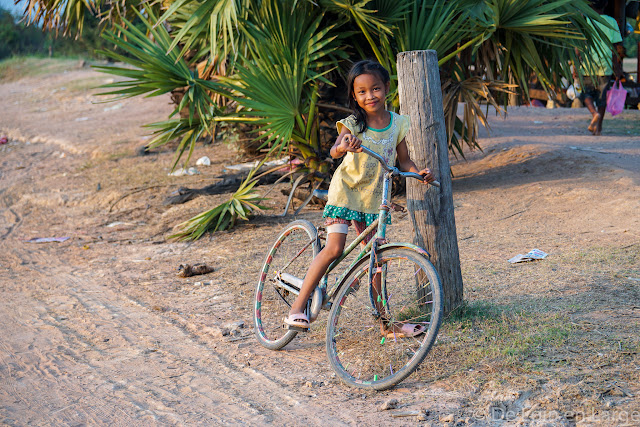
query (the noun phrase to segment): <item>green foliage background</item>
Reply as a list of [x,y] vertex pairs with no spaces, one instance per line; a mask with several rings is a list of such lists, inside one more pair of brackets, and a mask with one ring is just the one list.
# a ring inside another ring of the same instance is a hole
[[[517,96],[527,100],[529,82],[533,75],[550,95],[561,88],[561,77],[571,79],[570,62],[577,63],[577,53],[593,45],[598,50],[605,32],[589,24],[590,20],[604,22],[585,0],[316,0],[165,0],[156,3],[143,0],[26,0],[26,13],[33,22],[42,22],[42,27],[67,34],[83,34],[83,41],[99,48],[92,33],[101,30],[95,21],[100,18],[108,30],[103,33],[106,45],[98,52],[120,63],[96,68],[119,77],[115,82],[102,87],[114,98],[170,94],[176,106],[168,120],[148,125],[155,131],[150,147],[178,140],[174,168],[182,160],[186,166],[198,137],[215,134],[220,122],[232,127],[240,123],[262,144],[260,150],[274,156],[288,155],[301,161],[297,171],[319,185],[327,179],[332,161],[327,158],[327,136],[321,133],[321,124],[329,115],[326,109],[344,111],[348,93],[342,79],[353,61],[375,57],[391,73],[390,109],[398,110],[396,54],[402,51],[433,49],[438,55],[449,149],[456,155],[464,155],[462,150],[478,148],[478,125],[487,126],[488,105],[502,113]],[[232,227],[236,218],[245,218],[256,207],[250,179],[245,183],[246,193],[235,193],[225,209],[220,206],[187,222],[178,238],[198,238],[205,230]],[[594,71],[594,65],[588,57],[582,60],[588,74]],[[242,205],[245,195],[251,204]]]
[[0,8],[0,60],[13,56],[28,55],[49,55],[50,51],[53,56],[78,56],[96,59],[107,59],[104,55],[97,53],[96,50],[106,48],[108,43],[100,36],[101,32],[98,19],[91,16],[86,16],[84,31],[81,38],[76,39],[72,36],[60,34],[57,38],[54,32],[46,31],[35,25],[26,25],[21,22],[20,18],[13,15],[7,10]]
[[[638,49],[638,44],[640,41],[640,34],[636,33],[632,33],[628,35],[623,39],[623,45],[625,48],[627,58],[633,58],[637,57]],[[632,26],[635,24],[635,19],[626,19]]]

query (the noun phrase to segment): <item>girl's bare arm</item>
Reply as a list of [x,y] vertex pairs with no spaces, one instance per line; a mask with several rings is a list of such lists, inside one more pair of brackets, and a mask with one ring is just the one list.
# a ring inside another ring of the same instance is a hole
[[351,134],[349,130],[345,126],[337,138],[335,143],[330,150],[330,154],[332,158],[338,158],[344,156],[348,152],[360,152],[363,150],[360,148],[361,140]]

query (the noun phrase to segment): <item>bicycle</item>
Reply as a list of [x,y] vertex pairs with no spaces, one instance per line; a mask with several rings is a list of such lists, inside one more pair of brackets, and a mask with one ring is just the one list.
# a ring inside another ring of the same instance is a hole
[[[383,196],[378,218],[345,248],[342,255],[331,264],[309,300],[306,311],[310,323],[314,321],[322,309],[329,310],[326,334],[326,351],[331,366],[345,384],[359,388],[383,390],[393,387],[411,374],[424,359],[434,343],[442,320],[443,304],[443,293],[440,279],[425,250],[411,243],[390,243],[385,239],[387,217],[393,204],[389,203],[390,186],[393,175],[423,179],[419,174],[400,171],[388,165],[383,158],[366,147],[362,147],[364,152],[379,161],[385,171],[383,183]],[[308,220],[295,220],[285,227],[268,253],[260,273],[255,296],[254,325],[258,341],[268,349],[279,350],[291,342],[302,329],[293,327],[283,328],[283,318],[287,316],[292,302],[298,294],[310,262],[320,252],[322,236]],[[335,284],[328,289],[328,275],[377,227],[377,232],[347,269],[337,278]],[[417,336],[400,332],[405,324],[424,326],[424,334]]]

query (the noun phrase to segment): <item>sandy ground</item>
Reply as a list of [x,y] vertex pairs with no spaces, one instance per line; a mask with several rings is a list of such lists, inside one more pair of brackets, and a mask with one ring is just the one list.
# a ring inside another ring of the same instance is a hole
[[[418,372],[390,392],[366,393],[345,387],[333,375],[324,355],[323,313],[311,332],[277,353],[262,348],[253,337],[251,314],[253,290],[265,253],[281,227],[294,218],[279,218],[285,200],[278,195],[266,203],[275,209],[228,232],[214,233],[192,244],[165,241],[176,224],[223,201],[227,195],[200,197],[180,206],[165,206],[162,201],[180,186],[198,188],[218,180],[225,166],[243,160],[224,143],[197,147],[192,161],[205,154],[212,159],[211,167],[200,167],[200,176],[167,177],[173,154],[169,149],[145,156],[136,156],[136,149],[145,144],[147,131],[140,125],[165,119],[171,110],[168,98],[134,99],[98,105],[92,88],[109,77],[71,63],[64,72],[0,83],[0,133],[11,141],[0,147],[0,421],[8,425],[350,425],[491,425],[640,425],[640,320],[640,111],[627,110],[617,118],[606,117],[602,137],[589,135],[587,110],[512,108],[507,120],[491,116],[492,134],[481,139],[483,149],[453,162],[455,211],[466,301],[524,313],[504,331],[504,337],[536,331],[536,323],[554,322],[568,331],[562,345],[547,344],[544,337],[523,357],[489,353],[493,338],[454,322],[444,323],[438,343]],[[215,272],[186,279],[175,276],[180,264],[199,262],[215,266]],[[506,260],[536,247],[550,254],[546,260],[511,266]],[[409,217],[399,217],[390,230],[395,239],[411,239]],[[400,411],[428,410],[427,421],[395,416]],[[379,405],[393,397],[401,402],[398,411],[378,411]],[[298,216],[320,224],[321,210],[308,208]],[[62,243],[27,243],[33,237],[71,237]],[[221,332],[235,321],[246,325],[225,337]],[[490,418],[495,409],[511,413],[503,419]]]

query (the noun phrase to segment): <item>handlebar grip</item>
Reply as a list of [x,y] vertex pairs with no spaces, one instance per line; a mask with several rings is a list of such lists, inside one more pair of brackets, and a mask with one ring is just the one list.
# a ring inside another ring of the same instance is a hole
[[[392,169],[385,161],[381,156],[370,149],[366,147],[361,146],[363,152],[371,156],[380,162],[383,168],[388,171],[391,171]],[[407,177],[411,177],[417,179],[421,181],[424,180],[422,176],[416,173],[408,172],[400,172],[400,175]],[[428,184],[436,187],[440,187],[440,183],[437,181],[433,181]]]
[[[423,179],[422,175],[416,174],[418,173],[408,172],[401,172],[401,176],[409,177],[422,181]],[[440,183],[435,180],[429,183],[429,184],[436,187],[440,188]]]

